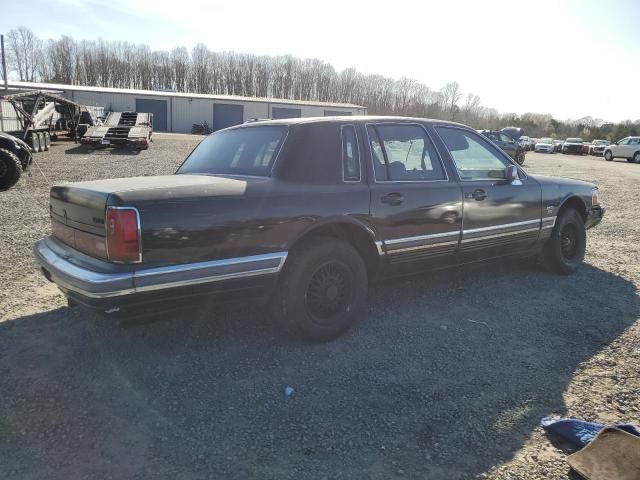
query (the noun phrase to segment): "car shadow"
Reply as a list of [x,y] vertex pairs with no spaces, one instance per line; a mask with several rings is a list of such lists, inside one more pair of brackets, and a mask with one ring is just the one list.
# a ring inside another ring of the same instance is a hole
[[47,471],[47,478],[165,476],[199,478],[288,478],[295,472],[295,478],[399,478],[460,479],[473,477],[514,456],[544,415],[566,413],[563,396],[578,366],[598,353],[626,330],[640,315],[635,285],[623,278],[588,265],[569,278],[545,274],[525,264],[500,264],[378,283],[371,288],[367,318],[334,342],[312,345],[295,342],[278,332],[260,305],[251,303],[204,307],[161,318],[158,322],[125,329],[76,309],[59,309],[0,324],[0,454],[12,460],[1,467],[36,474]]

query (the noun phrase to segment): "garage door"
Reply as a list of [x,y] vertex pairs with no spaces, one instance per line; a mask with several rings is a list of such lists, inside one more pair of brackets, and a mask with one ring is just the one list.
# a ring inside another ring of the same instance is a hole
[[352,112],[346,111],[339,111],[325,110],[324,112],[324,116],[351,116],[352,114]]
[[164,100],[136,99],[136,111],[142,113],[153,113],[153,131],[167,131],[167,102]]
[[242,105],[214,103],[213,108],[213,116],[214,120],[213,125],[213,130],[215,131],[243,123],[244,119],[244,109]]
[[272,110],[271,118],[276,119],[297,118],[301,117],[301,110],[293,108],[273,107]]

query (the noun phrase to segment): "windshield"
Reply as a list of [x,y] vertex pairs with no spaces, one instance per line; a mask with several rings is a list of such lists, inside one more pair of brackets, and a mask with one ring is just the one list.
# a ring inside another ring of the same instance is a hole
[[608,145],[608,141],[604,140],[596,140],[592,143],[595,145]]
[[551,138],[541,138],[538,143],[549,144],[553,143],[553,139]]
[[212,134],[196,147],[176,173],[181,174],[227,174],[265,176],[270,176],[271,169],[288,131],[288,126],[261,126],[226,130]]
[[583,140],[580,138],[569,138],[565,141],[568,143],[583,143]]

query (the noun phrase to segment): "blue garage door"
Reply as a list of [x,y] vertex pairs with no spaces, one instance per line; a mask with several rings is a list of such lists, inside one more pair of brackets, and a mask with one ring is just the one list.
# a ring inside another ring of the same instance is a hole
[[216,103],[213,106],[213,130],[215,131],[243,123],[244,115],[243,105],[226,104]]
[[347,112],[329,110],[325,110],[324,112],[324,116],[351,116],[352,114],[352,112],[345,111]]
[[163,100],[140,99],[136,99],[136,111],[142,113],[153,113],[153,131],[167,131],[167,102]]
[[273,107],[272,110],[271,118],[276,119],[298,118],[301,117],[301,110],[293,108]]

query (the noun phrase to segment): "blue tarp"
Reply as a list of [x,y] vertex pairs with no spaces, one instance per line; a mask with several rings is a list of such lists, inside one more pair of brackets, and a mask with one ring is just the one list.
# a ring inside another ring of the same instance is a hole
[[596,437],[599,432],[606,426],[613,426],[636,436],[640,437],[640,429],[634,425],[628,424],[620,424],[606,425],[598,423],[588,422],[580,419],[564,418],[556,416],[554,417],[544,417],[541,421],[541,425],[545,430],[561,437],[579,447],[583,448]]

